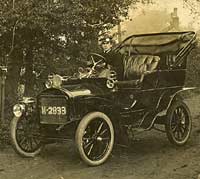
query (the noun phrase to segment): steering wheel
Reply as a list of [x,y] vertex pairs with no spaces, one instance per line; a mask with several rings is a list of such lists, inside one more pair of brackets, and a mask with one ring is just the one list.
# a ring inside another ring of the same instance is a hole
[[96,69],[97,65],[103,62],[105,62],[106,58],[101,55],[97,53],[90,53],[87,57],[87,59],[91,60],[92,63],[89,65],[92,65],[92,67],[89,67],[84,70],[80,69],[79,70],[79,74],[82,78],[86,77],[84,78],[94,77],[96,74]]
[[87,58],[87,59],[91,59],[92,61],[92,66],[93,64],[92,69],[93,70],[95,70],[95,68],[99,63],[104,62],[105,62],[106,58],[103,56],[97,53],[90,53]]

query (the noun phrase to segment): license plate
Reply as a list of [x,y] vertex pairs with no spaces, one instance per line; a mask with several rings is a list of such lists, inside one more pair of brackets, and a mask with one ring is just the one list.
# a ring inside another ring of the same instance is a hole
[[41,106],[41,114],[44,115],[66,115],[67,113],[66,107],[64,106]]

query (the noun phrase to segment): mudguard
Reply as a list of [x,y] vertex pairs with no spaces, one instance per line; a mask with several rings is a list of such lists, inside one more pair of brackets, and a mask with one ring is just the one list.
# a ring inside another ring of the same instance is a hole
[[159,102],[159,104],[157,105],[159,113],[156,115],[161,116],[166,115],[168,110],[170,106],[174,100],[177,100],[181,98],[179,95],[181,92],[195,89],[197,87],[187,87],[180,89],[174,92],[173,90],[171,93],[167,93],[167,95],[163,95],[162,99],[160,100],[163,102]]
[[160,99],[158,101],[156,109],[153,111],[148,111],[144,116],[142,121],[141,122],[140,127],[146,130],[147,130],[151,129],[153,125],[158,117],[161,117],[166,115],[168,110],[170,106],[173,102],[175,100],[182,100],[180,95],[179,94],[184,91],[195,89],[195,87],[186,88],[182,88],[177,90],[177,89],[172,90],[168,91],[164,91],[160,97]]

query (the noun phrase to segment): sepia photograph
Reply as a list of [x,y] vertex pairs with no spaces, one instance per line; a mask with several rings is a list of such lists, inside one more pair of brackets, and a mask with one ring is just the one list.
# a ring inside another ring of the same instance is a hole
[[0,179],[200,179],[200,0],[42,0],[1,0],[0,5],[0,167]]

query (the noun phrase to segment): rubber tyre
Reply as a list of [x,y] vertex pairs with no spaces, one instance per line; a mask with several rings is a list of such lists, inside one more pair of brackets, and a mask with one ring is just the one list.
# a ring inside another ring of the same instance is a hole
[[19,117],[14,117],[11,121],[10,125],[10,129],[11,143],[12,146],[16,152],[17,153],[21,156],[24,157],[28,158],[32,158],[39,154],[41,151],[43,147],[42,143],[41,146],[38,147],[37,150],[36,150],[33,152],[27,152],[22,149],[19,144],[17,140],[17,139],[16,135],[17,127],[18,122],[23,118]]
[[[177,100],[173,102],[169,108],[167,113],[166,120],[165,128],[168,140],[174,145],[178,146],[182,146],[186,144],[190,136],[191,131],[192,129],[192,125],[191,114],[189,109],[186,104],[182,101],[181,100]],[[181,140],[177,140],[174,135],[171,126],[171,124],[175,110],[180,107],[184,110],[184,114],[187,119],[187,128],[186,133],[183,139]]]
[[[107,159],[112,151],[114,142],[114,129],[111,121],[108,116],[101,112],[91,112],[84,116],[78,126],[76,132],[75,140],[78,151],[80,155],[80,156],[85,163],[90,166],[97,166],[103,164]],[[85,131],[89,124],[97,118],[99,118],[105,122],[107,127],[109,128],[110,139],[106,152],[101,159],[97,160],[92,160],[85,154],[83,146],[83,138]]]

